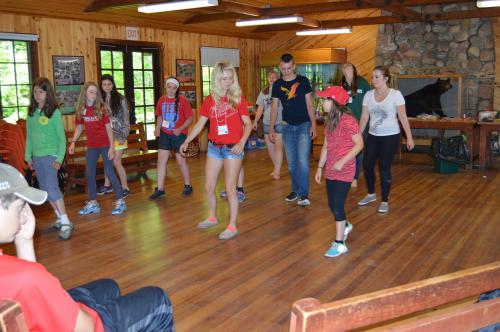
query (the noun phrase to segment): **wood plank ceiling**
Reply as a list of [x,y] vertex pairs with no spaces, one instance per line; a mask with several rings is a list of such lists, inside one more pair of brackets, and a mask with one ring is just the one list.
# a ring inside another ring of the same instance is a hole
[[[5,12],[80,20],[111,23],[115,23],[164,29],[259,39],[268,39],[279,31],[308,29],[316,27],[331,28],[335,27],[418,21],[429,21],[481,17],[493,17],[500,16],[500,9],[493,8],[466,10],[451,12],[438,12],[434,14],[424,14],[420,6],[425,5],[460,3],[474,3],[467,0],[344,0],[337,1],[303,0],[220,0],[218,7],[151,14],[138,13],[137,8],[138,4],[165,2],[160,0],[43,0],[43,6],[39,0],[2,0],[0,11]],[[248,18],[282,16],[285,15],[299,15],[304,17],[304,24],[287,24],[240,28],[235,26],[236,20]],[[374,7],[385,10],[383,15],[374,14]]]

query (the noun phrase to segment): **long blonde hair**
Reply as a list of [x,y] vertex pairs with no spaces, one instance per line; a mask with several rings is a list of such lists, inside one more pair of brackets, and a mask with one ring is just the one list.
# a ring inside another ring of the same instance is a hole
[[[238,77],[234,66],[226,60],[223,60],[216,63],[213,70],[212,75],[213,78],[211,84],[211,95],[217,105],[219,105],[221,98],[226,97],[229,103],[233,108],[240,103],[241,99],[242,93],[240,86],[238,82]],[[225,95],[221,85],[221,82],[223,77],[224,71],[228,71],[232,72],[233,76],[233,83]]]
[[97,93],[97,97],[94,103],[93,108],[93,112],[94,116],[101,118],[106,111],[104,105],[104,104],[99,86],[93,82],[86,82],[83,86],[80,92],[77,105],[76,115],[79,120],[83,117],[86,106],[87,106],[86,102],[87,96],[86,98],[86,93],[89,87],[93,86],[96,87]]
[[354,117],[353,114],[348,107],[339,103],[332,98],[326,98],[332,101],[332,108],[329,113],[326,114],[324,118],[324,126],[326,133],[330,133],[334,131],[340,121],[340,119],[343,114],[347,114]]

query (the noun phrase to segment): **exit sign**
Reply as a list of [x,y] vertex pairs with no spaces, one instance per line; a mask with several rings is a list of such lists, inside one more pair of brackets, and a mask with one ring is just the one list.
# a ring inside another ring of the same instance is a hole
[[139,40],[139,28],[135,27],[128,27],[127,25],[126,30],[126,40]]

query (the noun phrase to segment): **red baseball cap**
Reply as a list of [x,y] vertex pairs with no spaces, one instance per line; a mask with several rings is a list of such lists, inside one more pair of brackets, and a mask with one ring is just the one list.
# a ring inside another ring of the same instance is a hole
[[349,99],[349,95],[347,91],[340,86],[331,86],[329,87],[328,87],[322,91],[318,91],[316,92],[316,96],[323,98],[331,98],[338,102],[340,104],[345,105]]

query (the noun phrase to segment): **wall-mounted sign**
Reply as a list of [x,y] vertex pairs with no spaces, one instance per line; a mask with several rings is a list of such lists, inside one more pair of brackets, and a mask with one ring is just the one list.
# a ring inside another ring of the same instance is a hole
[[139,32],[139,28],[135,27],[128,27],[127,25],[126,30],[126,40],[139,40],[139,36],[140,36]]

